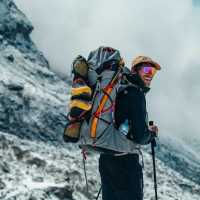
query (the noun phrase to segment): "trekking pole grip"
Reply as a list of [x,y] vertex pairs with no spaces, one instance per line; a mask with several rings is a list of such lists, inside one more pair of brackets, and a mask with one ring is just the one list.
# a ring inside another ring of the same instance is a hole
[[[155,147],[156,147],[157,143],[156,145],[156,139],[154,138],[151,142],[152,146]],[[149,121],[149,126],[153,126],[154,125],[154,121]]]

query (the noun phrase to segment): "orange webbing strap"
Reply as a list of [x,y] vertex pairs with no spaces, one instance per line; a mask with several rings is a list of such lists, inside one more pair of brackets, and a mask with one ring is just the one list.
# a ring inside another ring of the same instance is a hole
[[110,83],[106,86],[104,90],[105,92],[105,93],[101,99],[100,103],[96,111],[93,115],[90,129],[90,135],[92,138],[96,138],[96,133],[99,117],[99,116],[101,113],[112,91],[114,86],[118,80],[119,79],[119,75],[121,71],[120,69],[119,71],[113,78]]

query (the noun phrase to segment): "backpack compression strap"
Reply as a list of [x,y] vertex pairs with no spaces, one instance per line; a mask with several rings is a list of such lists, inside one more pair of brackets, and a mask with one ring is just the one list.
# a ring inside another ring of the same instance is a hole
[[111,93],[115,85],[119,79],[119,76],[121,72],[121,68],[112,79],[109,84],[105,87],[104,92],[104,94],[100,101],[100,102],[99,106],[98,106],[96,111],[93,116],[92,119],[90,130],[90,134],[91,138],[96,138],[96,134],[97,128],[99,117],[103,110],[106,103],[109,98],[109,96]]

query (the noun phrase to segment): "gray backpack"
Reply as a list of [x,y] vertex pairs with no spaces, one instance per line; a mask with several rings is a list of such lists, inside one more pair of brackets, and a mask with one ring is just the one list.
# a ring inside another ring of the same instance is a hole
[[96,50],[90,53],[87,62],[89,66],[88,77],[88,81],[93,89],[92,107],[90,112],[90,116],[89,120],[85,120],[82,124],[80,130],[80,147],[84,150],[95,150],[99,152],[104,152],[111,153],[115,152],[126,153],[138,153],[140,146],[127,138],[125,135],[115,128],[114,118],[115,106],[115,102],[116,96],[119,90],[125,89],[129,85],[122,86],[121,83],[122,78],[125,67],[122,59],[120,55],[119,51],[109,47],[101,47]]

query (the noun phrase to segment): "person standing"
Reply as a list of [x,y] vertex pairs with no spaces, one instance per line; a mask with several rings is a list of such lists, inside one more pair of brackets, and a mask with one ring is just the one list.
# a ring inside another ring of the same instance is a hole
[[124,131],[124,127],[128,127],[127,133],[127,138],[134,142],[138,153],[122,152],[113,152],[113,154],[108,154],[104,153],[100,154],[99,163],[99,169],[102,185],[102,200],[143,200],[143,176],[142,167],[139,162],[140,146],[149,144],[158,134],[158,127],[155,125],[148,126],[148,121],[145,95],[150,89],[151,82],[157,71],[161,69],[160,65],[149,57],[143,56],[137,56],[132,62],[131,73],[127,73],[125,76],[126,82],[130,83],[122,89],[118,91],[115,103],[115,110],[114,114],[115,122],[115,128],[121,131]]

